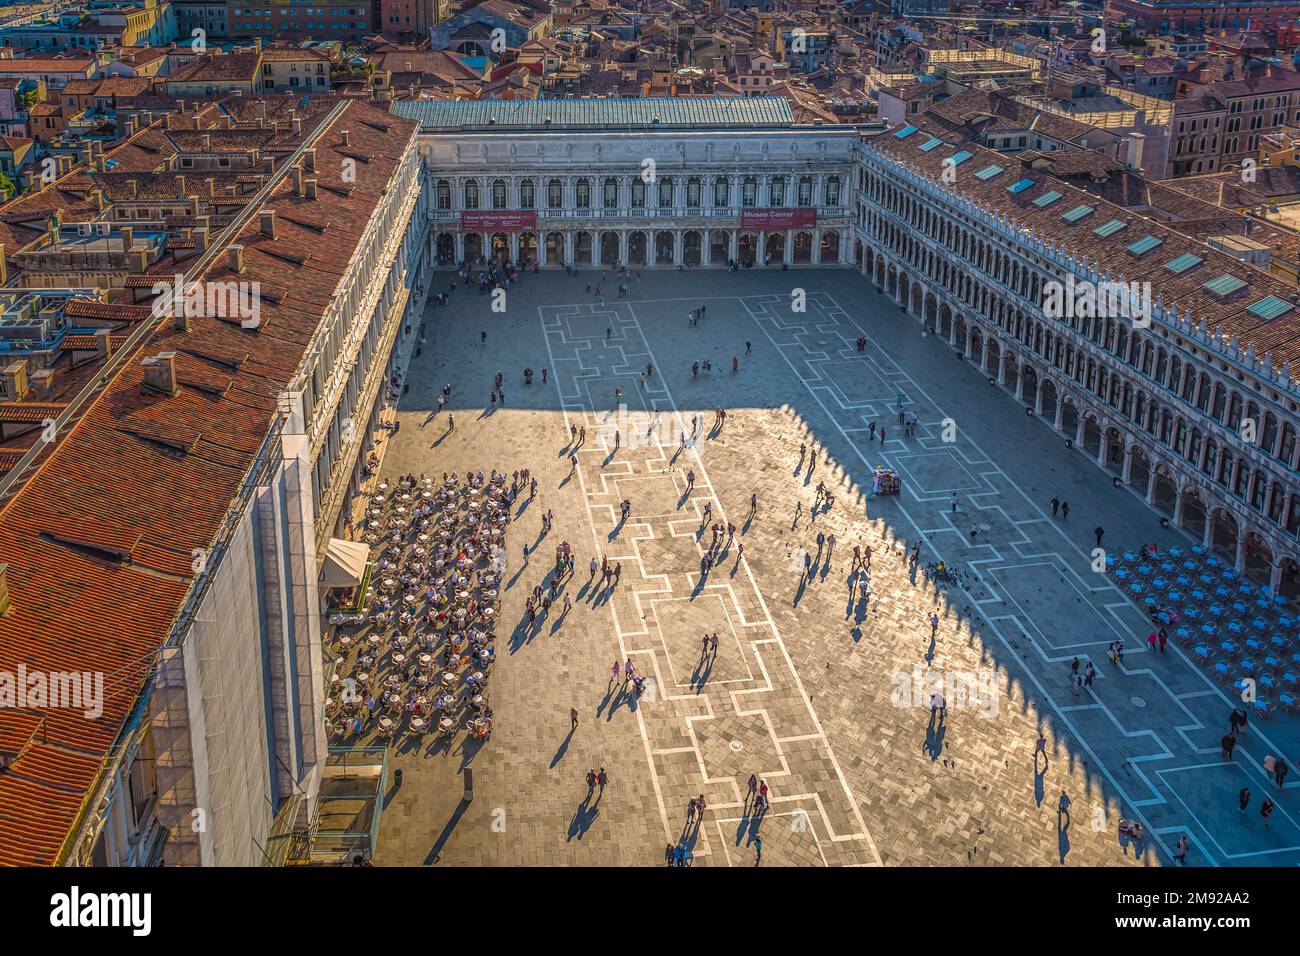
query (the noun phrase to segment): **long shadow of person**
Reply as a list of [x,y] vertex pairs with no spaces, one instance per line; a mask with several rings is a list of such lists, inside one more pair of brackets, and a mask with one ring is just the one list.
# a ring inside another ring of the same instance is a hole
[[551,761],[550,766],[551,769],[555,768],[565,755],[574,735],[574,729],[571,729],[564,739],[561,742]]
[[937,712],[931,714],[930,721],[927,726],[926,737],[923,750],[930,755],[932,761],[938,760],[943,750],[946,725],[942,722],[937,722]]
[[1071,849],[1068,831],[1070,826],[1070,820],[1068,811],[1063,812],[1058,812],[1058,850],[1060,863],[1064,864],[1067,856]]
[[581,840],[589,829],[599,814],[599,796],[594,804],[589,804],[592,795],[588,794],[576,809],[569,826],[566,842],[570,842],[575,839]]

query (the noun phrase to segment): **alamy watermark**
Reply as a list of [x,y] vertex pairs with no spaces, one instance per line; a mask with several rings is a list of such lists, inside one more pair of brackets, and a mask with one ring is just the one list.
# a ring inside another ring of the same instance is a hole
[[933,670],[924,673],[918,664],[910,672],[898,671],[891,677],[891,703],[897,708],[931,708],[936,706],[936,698],[942,698],[942,707],[955,710],[975,710],[983,717],[995,717],[999,704],[999,690],[996,671],[980,671],[976,672]]
[[15,671],[0,670],[0,709],[8,708],[45,710],[54,709],[80,710],[87,719],[96,719],[103,714],[104,672],[54,672],[28,669],[21,661]]
[[187,282],[182,275],[174,275],[171,281],[159,281],[152,286],[152,294],[157,297],[153,303],[152,314],[155,319],[173,313],[198,317],[202,316],[235,320],[244,328],[257,328],[260,324],[260,282],[252,281]]
[[1065,283],[1052,281],[1045,284],[1042,304],[1044,315],[1050,319],[1096,318],[1130,319],[1134,327],[1145,328],[1151,326],[1152,316],[1151,282],[1129,282],[1076,280],[1074,276],[1068,276]]

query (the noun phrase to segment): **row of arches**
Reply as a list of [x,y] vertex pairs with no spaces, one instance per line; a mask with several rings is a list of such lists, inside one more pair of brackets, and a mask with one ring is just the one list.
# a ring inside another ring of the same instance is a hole
[[[876,253],[869,244],[855,248],[857,263],[888,294],[948,340],[1028,409],[1044,419],[1175,524],[1258,580],[1271,584],[1289,598],[1300,596],[1300,567],[1293,548],[1281,545],[1246,521],[1208,486],[1161,456],[1161,450],[1196,449],[1202,477],[1224,488],[1241,489],[1233,494],[1253,510],[1292,535],[1300,534],[1300,494],[1279,480],[1243,464],[1239,454],[1147,395],[1140,419],[1130,420],[1155,440],[1150,448],[1135,438],[1141,433],[1123,428],[1081,399],[1083,391],[1117,409],[1138,407],[1136,395],[1125,404],[1124,383],[1072,345],[1064,334],[1028,317],[992,307],[984,314],[960,311],[961,304],[936,294],[905,268]],[[1036,353],[1034,358],[1004,344],[1008,337]],[[1112,386],[1117,390],[1115,403],[1109,402]]]
[[491,258],[496,260],[546,264],[659,266],[721,264],[734,260],[746,264],[764,263],[823,264],[839,263],[841,238],[837,230],[825,229],[816,234],[808,230],[794,231],[789,237],[782,231],[763,233],[729,230],[635,230],[627,232],[587,230],[482,234],[473,232],[461,234],[462,248],[457,250],[457,234],[445,232],[436,235],[435,254],[440,265]]

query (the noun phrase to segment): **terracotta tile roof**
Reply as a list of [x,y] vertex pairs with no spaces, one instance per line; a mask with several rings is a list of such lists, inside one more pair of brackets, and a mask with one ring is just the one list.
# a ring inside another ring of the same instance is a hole
[[49,418],[54,418],[64,409],[65,405],[57,403],[23,402],[0,402],[0,422],[8,424],[38,424]]
[[[1007,216],[1018,228],[1033,229],[1042,239],[1113,272],[1112,279],[1152,283],[1153,300],[1163,300],[1165,308],[1176,307],[1181,315],[1189,311],[1198,327],[1205,320],[1211,333],[1221,328],[1226,337],[1240,336],[1242,349],[1252,342],[1259,358],[1269,351],[1276,368],[1289,361],[1300,371],[1300,309],[1264,322],[1246,310],[1250,304],[1270,296],[1294,303],[1295,286],[1171,228],[1151,214],[1145,216],[1102,197],[1092,190],[1106,188],[1089,183],[1087,187],[1009,162],[1007,156],[968,142],[960,148],[973,154],[962,166],[971,171],[960,179],[959,189],[977,203]],[[868,145],[940,185],[945,160],[959,151],[951,144],[923,151],[917,147],[927,139],[921,132],[901,140],[890,132],[871,137]],[[1142,183],[1139,195],[1149,200],[1176,197],[1205,207],[1198,201],[1131,174],[1110,177],[1110,182]],[[1204,282],[1226,273],[1245,279],[1247,285],[1233,295],[1221,297],[1203,288]],[[1178,276],[1163,268],[1165,263],[1188,251],[1202,258],[1202,264]],[[1162,240],[1157,251],[1139,257],[1127,247],[1148,234]],[[1115,218],[1128,226],[1108,238],[1096,235],[1094,227]],[[1095,212],[1072,224],[1061,215],[1079,205],[1091,205]],[[1033,185],[1013,195],[1006,188],[1022,176],[1033,180]],[[974,173],[993,164],[1007,170],[984,181]],[[1048,206],[1035,205],[1034,201],[1052,190],[1062,197]],[[1127,202],[1123,206],[1140,206],[1141,202]]]
[[[329,208],[330,241],[286,218],[274,243],[260,235],[257,217],[240,233],[248,269],[240,278],[275,286],[279,301],[263,303],[264,326],[254,331],[198,316],[187,334],[162,321],[149,345],[150,353],[175,350],[180,394],[168,397],[142,389],[140,362],[128,361],[0,514],[0,551],[8,565],[13,608],[0,621],[0,667],[24,661],[30,669],[103,671],[106,676],[104,715],[92,721],[75,711],[49,710],[42,734],[0,779],[0,865],[54,863],[108,752],[140,695],[161,642],[168,636],[192,584],[191,550],[211,544],[276,414],[276,395],[290,381],[399,162],[414,148],[416,125],[354,99],[317,145],[318,178],[329,204],[293,195],[288,178],[267,203],[280,214],[317,220]],[[357,167],[354,183],[342,184],[339,129],[349,129],[352,147],[373,157]],[[30,731],[31,717],[20,712],[0,710],[0,738]],[[268,246],[312,254],[304,266],[294,271],[263,251]],[[219,255],[202,279],[213,280],[230,276],[225,257]],[[155,271],[165,275],[176,268],[165,255]]]

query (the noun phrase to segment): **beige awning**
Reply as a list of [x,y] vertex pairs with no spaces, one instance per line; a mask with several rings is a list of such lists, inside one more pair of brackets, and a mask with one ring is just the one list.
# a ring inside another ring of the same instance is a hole
[[331,538],[328,543],[320,575],[320,584],[322,588],[344,588],[357,586],[362,582],[369,557],[369,546],[362,542],[354,542],[343,539]]

